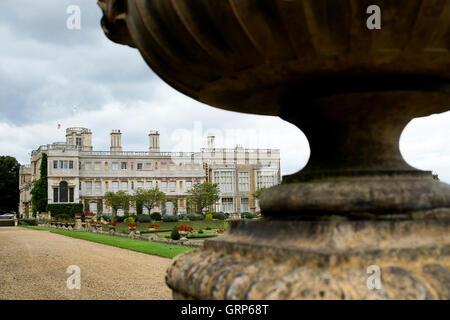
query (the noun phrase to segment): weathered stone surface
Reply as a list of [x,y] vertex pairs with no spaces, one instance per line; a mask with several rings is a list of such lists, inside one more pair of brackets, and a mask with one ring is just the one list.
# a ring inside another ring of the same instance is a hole
[[[138,48],[148,65],[172,87],[197,100],[227,110],[278,116],[294,124],[305,133],[311,148],[310,160],[303,170],[282,180],[284,185],[266,190],[261,196],[260,205],[265,216],[272,218],[256,223],[234,223],[229,233],[219,239],[205,241],[204,249],[184,254],[176,258],[167,275],[167,283],[173,289],[175,298],[218,299],[423,299],[448,297],[450,283],[448,279],[450,243],[449,234],[450,186],[431,180],[431,173],[415,169],[404,161],[399,149],[399,138],[404,127],[414,118],[447,111],[450,107],[450,56],[448,34],[450,2],[428,0],[382,1],[383,29],[372,32],[365,28],[367,1],[326,1],[296,0],[290,1],[226,0],[171,1],[99,0],[103,12],[102,27],[111,40]],[[384,286],[382,290],[372,291],[366,288],[364,273],[369,264],[381,267]]]
[[[205,250],[186,253],[177,257],[168,271],[166,279],[168,284],[178,295],[198,299],[444,299],[450,290],[449,272],[450,266],[450,211],[446,211],[446,219],[386,220],[358,221],[273,221],[268,220],[235,222],[225,236],[205,242]],[[366,271],[370,265],[378,265],[381,270],[382,290],[368,290],[366,283],[369,276]]]

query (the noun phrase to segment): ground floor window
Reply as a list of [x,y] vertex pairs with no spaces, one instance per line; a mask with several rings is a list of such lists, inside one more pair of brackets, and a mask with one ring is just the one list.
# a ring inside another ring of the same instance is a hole
[[222,198],[221,203],[221,211],[225,212],[230,213],[234,212],[233,203],[233,198]]
[[66,181],[61,181],[59,185],[59,187],[53,188],[53,202],[55,203],[62,202],[60,203],[74,202],[74,189],[73,187],[69,187]]
[[241,198],[241,203],[240,208],[241,212],[249,212],[248,198]]

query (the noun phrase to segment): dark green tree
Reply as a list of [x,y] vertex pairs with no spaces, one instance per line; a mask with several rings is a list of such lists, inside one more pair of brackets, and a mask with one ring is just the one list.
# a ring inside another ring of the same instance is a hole
[[432,176],[434,180],[439,181],[440,181],[438,174],[434,174],[433,172]]
[[219,189],[218,184],[214,184],[205,182],[201,184],[197,182],[192,189],[187,191],[191,196],[189,198],[190,202],[196,209],[197,213],[202,214],[203,209],[208,207],[215,203],[219,198],[219,194],[220,190]]
[[111,207],[114,219],[114,221],[117,215],[117,211],[122,208],[125,212],[126,215],[128,209],[129,209],[130,196],[125,192],[121,190],[120,191],[114,192],[109,192],[105,193],[105,199],[106,205]]
[[18,212],[19,196],[19,173],[20,165],[17,160],[13,157],[9,156],[0,156],[0,214],[10,212]]
[[47,156],[44,152],[42,155],[40,167],[40,178],[35,182],[33,187],[31,191],[32,199],[32,210],[34,217],[37,212],[46,212],[47,208],[48,200],[48,191],[47,168]]

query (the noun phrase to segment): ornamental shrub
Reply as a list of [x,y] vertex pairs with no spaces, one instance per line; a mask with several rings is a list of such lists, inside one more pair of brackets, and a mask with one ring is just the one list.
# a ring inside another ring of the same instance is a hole
[[154,212],[150,214],[151,221],[152,220],[157,221],[161,221],[162,219],[162,217],[160,213],[158,212]]
[[57,216],[55,217],[58,222],[62,222],[66,221],[71,220],[71,216],[67,214],[57,214],[59,215],[55,215]]
[[249,212],[244,212],[242,213],[241,214],[241,218],[251,219],[255,218],[255,216]]
[[172,240],[178,240],[180,239],[180,235],[178,230],[175,226],[175,229],[174,227],[171,233],[171,236],[170,236]]
[[201,228],[198,232],[199,234],[203,234],[204,232]]
[[136,221],[141,222],[151,222],[151,220],[152,220],[150,215],[140,214],[138,214],[136,220]]
[[221,212],[215,212],[213,215],[213,219],[224,220],[227,218],[226,214],[225,214]]
[[188,220],[193,221],[201,221],[205,219],[206,218],[202,215],[192,214],[188,214],[187,216]]
[[133,216],[129,216],[127,217],[122,221],[128,224],[131,224],[135,222],[135,218]]
[[205,215],[205,219],[208,220],[212,220],[213,218],[213,214],[211,213],[209,213]]
[[107,215],[102,215],[102,217],[105,221],[110,222],[111,221],[111,217]]
[[121,223],[129,216],[116,216],[115,221],[115,222],[120,223]]
[[162,221],[165,222],[177,222],[179,220],[178,216],[163,215],[162,217]]
[[18,221],[19,225],[24,225],[37,226],[37,219],[21,219]]

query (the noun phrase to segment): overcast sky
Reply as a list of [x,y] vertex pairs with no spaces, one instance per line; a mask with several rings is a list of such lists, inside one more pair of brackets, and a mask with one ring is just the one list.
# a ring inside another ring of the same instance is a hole
[[[0,38],[2,42],[0,52],[0,155],[12,155],[22,163],[29,163],[29,153],[40,145],[65,140],[65,128],[75,126],[92,128],[94,149],[109,150],[109,134],[112,129],[121,129],[123,150],[139,151],[148,149],[148,130],[158,130],[161,135],[161,150],[166,151],[196,151],[202,146],[206,146],[206,136],[210,131],[217,136],[216,147],[233,147],[237,144],[253,148],[276,148],[281,150],[282,174],[294,173],[305,165],[309,156],[308,142],[302,132],[292,125],[276,117],[249,115],[219,110],[199,103],[179,93],[167,85],[147,67],[137,50],[111,42],[104,35],[100,26],[101,11],[94,0],[1,0],[0,5]],[[437,172],[443,181],[450,182],[450,112],[413,120],[403,132],[400,145],[403,156],[415,168]],[[74,4],[81,8],[81,30],[70,30],[66,27],[67,7]]]

